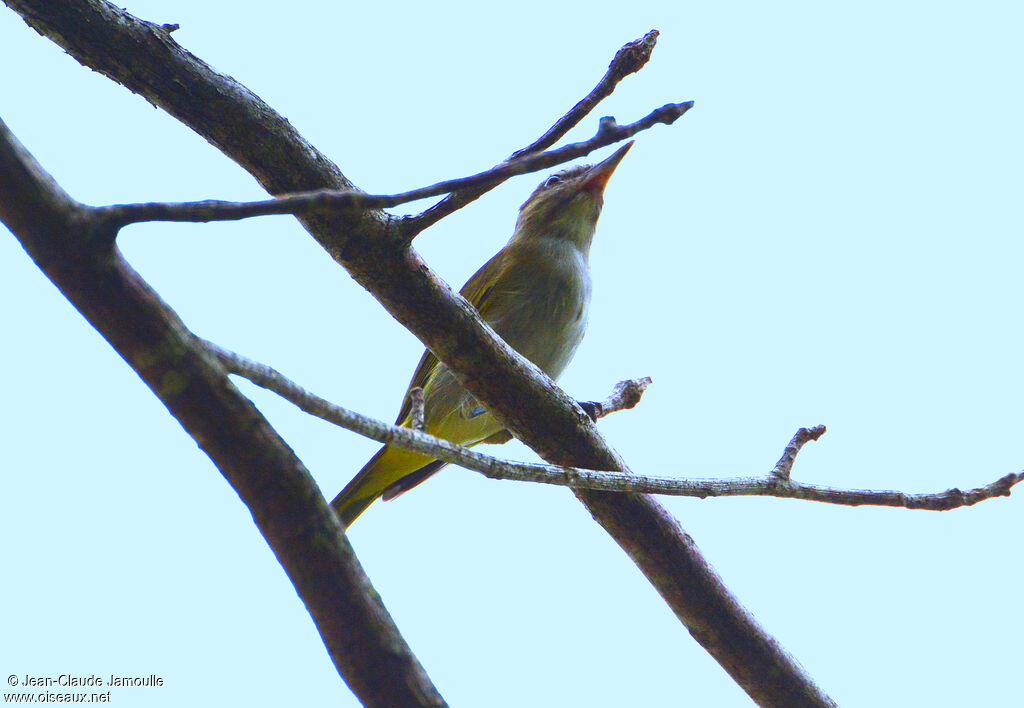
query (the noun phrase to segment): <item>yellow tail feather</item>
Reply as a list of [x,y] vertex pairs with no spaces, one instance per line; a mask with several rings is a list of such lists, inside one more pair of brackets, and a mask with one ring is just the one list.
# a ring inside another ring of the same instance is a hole
[[334,499],[331,504],[340,518],[343,525],[346,529],[369,505],[383,494],[385,490],[407,475],[432,462],[432,458],[399,448],[383,447],[359,472]]

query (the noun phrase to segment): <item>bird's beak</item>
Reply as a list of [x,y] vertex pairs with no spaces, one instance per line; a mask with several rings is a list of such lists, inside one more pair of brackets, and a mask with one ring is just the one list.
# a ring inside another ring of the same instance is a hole
[[632,146],[633,141],[629,141],[607,158],[601,162],[591,167],[583,183],[583,188],[591,191],[602,192],[611,176],[619,163]]

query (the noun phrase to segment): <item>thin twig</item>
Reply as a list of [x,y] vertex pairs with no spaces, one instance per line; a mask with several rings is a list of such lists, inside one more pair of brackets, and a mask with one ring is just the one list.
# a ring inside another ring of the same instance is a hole
[[304,215],[312,212],[353,208],[386,208],[462,189],[496,185],[512,176],[534,172],[573,160],[606,146],[626,139],[659,123],[670,125],[693,106],[691,101],[678,104],[667,104],[634,123],[620,126],[611,118],[602,118],[595,136],[585,141],[570,144],[556,150],[524,156],[470,176],[447,180],[428,186],[392,195],[372,195],[357,191],[318,190],[281,196],[273,199],[248,202],[232,202],[217,200],[177,203],[138,203],[94,207],[93,215],[114,230],[133,223],[158,221],[173,222],[205,222],[238,220],[258,216],[287,214]]
[[987,485],[965,491],[955,488],[937,493],[915,494],[886,490],[852,490],[831,488],[788,481],[782,482],[770,478],[761,480],[722,480],[723,489],[709,492],[706,496],[730,496],[751,495],[798,499],[850,506],[871,505],[921,510],[944,511],[976,504],[984,500],[1000,496],[1009,496],[1012,487],[1024,479],[1024,471],[1009,474]]
[[410,419],[411,423],[410,427],[421,432],[425,429],[425,402],[424,391],[422,387],[417,386],[410,389],[409,393],[410,403]]
[[826,433],[826,428],[823,424],[810,428],[800,428],[785,448],[781,457],[770,474],[777,479],[783,481],[789,480],[793,465],[800,450],[808,442],[817,440]]
[[533,482],[582,489],[691,497],[761,496],[796,499],[849,506],[871,505],[923,510],[943,511],[974,504],[993,497],[1010,495],[1010,489],[1024,478],[1024,472],[1009,474],[990,484],[964,492],[958,489],[929,494],[908,494],[896,491],[848,490],[791,482],[781,482],[769,476],[761,478],[686,479],[635,475],[629,472],[612,472],[522,463],[512,463],[486,457],[487,467],[477,460],[447,460],[480,472],[489,478]]
[[515,159],[524,155],[542,151],[554,144],[574,127],[603,100],[613,93],[619,82],[629,75],[640,71],[650,58],[660,33],[655,28],[643,37],[628,43],[618,50],[609,65],[605,74],[591,92],[582,99],[537,140],[529,146],[513,153],[509,159]]
[[305,412],[384,444],[393,445],[431,456],[474,469],[481,467],[488,468],[501,460],[474,452],[462,446],[411,428],[388,424],[336,405],[308,391],[288,378],[272,367],[249,359],[206,340],[200,340],[202,345],[217,358],[227,372],[243,377],[256,385],[273,392],[292,403]]
[[[614,91],[618,83],[627,76],[640,70],[650,58],[659,35],[658,30],[652,30],[643,37],[628,43],[619,49],[609,65],[608,70],[592,91],[572,108],[534,143],[513,153],[505,163],[550,147],[594,109],[600,102]],[[424,230],[450,214],[472,202],[504,181],[500,180],[482,186],[465,188],[452,193],[420,214],[405,218],[401,223],[402,232],[409,241]]]
[[[276,393],[308,413],[385,444],[401,447],[482,473],[489,478],[540,483],[582,489],[705,498],[724,496],[763,496],[798,499],[850,506],[868,505],[942,511],[970,505],[998,496],[1009,496],[1011,488],[1024,478],[1024,472],[1009,474],[992,483],[966,492],[956,489],[930,494],[910,494],[894,491],[850,490],[811,485],[780,479],[773,471],[761,478],[686,479],[635,475],[630,471],[613,472],[549,465],[511,462],[473,451],[460,445],[413,429],[384,423],[335,405],[307,391],[271,367],[248,359],[209,342],[202,342],[228,371]],[[824,425],[808,429],[801,429],[787,447],[780,464],[789,457],[794,458],[800,446],[824,434]],[[618,384],[614,398],[620,387],[630,388],[628,381]]]
[[653,381],[649,376],[638,379],[624,380],[616,384],[611,395],[602,402],[590,401],[579,403],[586,413],[595,421],[616,411],[630,409],[637,405],[646,389]]

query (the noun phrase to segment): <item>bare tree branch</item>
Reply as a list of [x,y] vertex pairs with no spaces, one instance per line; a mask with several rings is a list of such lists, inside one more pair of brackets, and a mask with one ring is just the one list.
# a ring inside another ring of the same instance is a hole
[[652,29],[643,37],[628,43],[618,50],[609,65],[605,74],[591,92],[576,104],[546,132],[532,144],[513,153],[509,160],[544,150],[554,144],[572,129],[602,101],[613,93],[618,84],[628,75],[639,72],[650,59],[660,33]]
[[630,409],[638,404],[645,390],[653,382],[649,376],[645,378],[620,381],[615,387],[611,395],[602,402],[591,401],[587,402],[580,402],[581,406],[594,421],[615,411]]
[[156,221],[175,222],[207,222],[239,220],[259,216],[288,214],[307,215],[316,212],[354,208],[362,209],[391,207],[456,190],[497,184],[512,176],[534,172],[567,162],[629,137],[658,123],[671,124],[693,106],[693,101],[679,104],[667,104],[634,123],[619,127],[612,118],[602,119],[596,134],[589,140],[568,145],[557,150],[524,156],[471,176],[447,180],[428,186],[393,195],[371,195],[358,191],[317,190],[305,193],[284,195],[274,199],[249,202],[233,202],[214,200],[179,203],[147,203],[125,204],[95,207],[95,217],[104,219],[112,231],[133,223]]
[[[840,489],[799,483],[778,476],[778,469],[785,464],[788,472],[801,446],[825,433],[825,426],[800,429],[786,447],[782,459],[767,476],[759,478],[688,479],[638,475],[627,470],[620,472],[598,471],[573,467],[515,462],[490,456],[423,432],[421,428],[392,425],[346,409],[309,392],[273,368],[224,349],[211,342],[203,342],[227,370],[279,395],[307,413],[382,443],[412,450],[483,474],[490,479],[540,483],[580,489],[625,493],[637,493],[704,498],[711,497],[760,496],[795,499],[850,506],[870,505],[941,511],[972,505],[999,496],[1009,496],[1012,487],[1024,479],[1024,472],[1009,474],[990,484],[964,492],[958,489],[929,494],[912,494],[890,491]],[[650,378],[621,381],[603,403],[594,403],[594,419],[636,406]]]
[[418,431],[425,431],[425,398],[423,388],[419,386],[415,386],[409,390],[410,406],[410,416],[411,428]]
[[[423,390],[418,387],[411,390],[413,426],[409,427],[388,424],[342,407],[310,392],[270,366],[249,359],[206,340],[200,340],[209,352],[218,359],[227,372],[245,378],[254,384],[277,394],[309,414],[384,444],[393,445],[431,456],[482,473],[491,478],[539,482],[564,486],[621,491],[637,491],[624,486],[619,480],[634,479],[641,488],[647,478],[643,478],[564,467],[511,462],[473,451],[469,448],[426,433],[414,423],[418,417],[422,419]],[[632,396],[641,394],[650,378],[620,382],[603,405],[598,418],[616,411],[631,408],[639,401]],[[575,477],[588,481],[578,484],[571,481]]]
[[[316,240],[403,325],[412,331],[507,428],[551,463],[620,471],[625,466],[579,406],[543,374],[492,334],[468,303],[440,280],[411,248],[394,248],[407,239],[388,216],[376,211],[347,209],[340,213],[309,215],[299,219]],[[192,128],[255,176],[272,195],[326,188],[349,190],[353,185],[282,118],[242,85],[216,72],[177,45],[167,32],[99,0],[4,0],[34,27],[84,64],[107,75],[161,107]],[[577,490],[577,495],[600,524],[630,556],[692,634],[759,705],[794,707],[835,705],[798,664],[756,622],[734,598],[675,520],[649,496]]]
[[1024,479],[1024,472],[1009,474],[987,485],[965,491],[955,488],[939,493],[915,494],[884,490],[861,490],[839,489],[776,479],[772,475],[764,479],[719,480],[702,496],[767,496],[797,499],[851,506],[870,505],[922,510],[943,511],[973,505],[986,500],[1001,496],[1010,496],[1011,488]]
[[[616,52],[604,76],[585,98],[580,101],[537,140],[529,146],[513,153],[509,160],[514,160],[528,154],[544,150],[554,144],[593,110],[601,101],[612,93],[623,78],[642,69],[651,56],[659,34],[658,30],[651,30],[644,37],[626,44]],[[482,186],[466,188],[451,194],[419,215],[403,219],[399,227],[407,240],[411,241],[416,235],[448,215],[472,202],[501,183],[497,181]]]
[[770,474],[778,480],[788,480],[797,456],[804,445],[808,442],[818,440],[826,432],[826,428],[823,424],[812,428],[800,428],[785,448],[781,457]]
[[88,234],[94,227],[91,211],[64,193],[0,121],[0,216],[40,268],[129,364],[208,455],[249,508],[256,523],[302,597],[340,674],[359,697],[370,705],[382,700],[391,705],[444,706],[444,702],[405,642],[362,569],[337,520],[308,471],[249,400],[243,396],[176,315],[115,250],[101,250]]
[[544,483],[580,489],[692,497],[760,496],[795,499],[850,506],[870,505],[920,510],[945,511],[974,504],[1000,496],[1010,496],[1011,488],[1024,479],[1024,472],[1009,474],[987,485],[964,492],[956,488],[939,493],[914,494],[892,491],[839,489],[792,482],[781,482],[771,477],[761,478],[684,479],[635,475],[629,472],[605,472],[575,468],[509,463],[497,459],[486,469],[479,469],[480,463],[469,464],[461,460],[446,460],[481,472],[490,478]]

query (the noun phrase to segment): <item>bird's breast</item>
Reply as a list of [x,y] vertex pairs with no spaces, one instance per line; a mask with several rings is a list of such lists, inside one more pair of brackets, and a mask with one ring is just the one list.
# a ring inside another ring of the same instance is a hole
[[489,308],[487,321],[511,346],[553,378],[557,378],[571,360],[585,333],[591,290],[591,278],[586,258],[573,244],[555,244],[525,261],[529,264],[511,273],[491,296],[501,299]]

